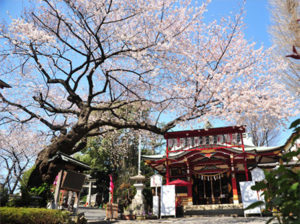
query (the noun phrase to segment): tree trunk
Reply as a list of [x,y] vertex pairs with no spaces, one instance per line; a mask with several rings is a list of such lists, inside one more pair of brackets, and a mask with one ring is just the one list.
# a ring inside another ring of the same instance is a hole
[[56,137],[52,143],[46,147],[39,153],[35,163],[35,167],[30,176],[28,183],[28,187],[38,187],[44,182],[52,184],[57,174],[64,166],[64,164],[54,164],[53,162],[49,162],[49,159],[54,156],[58,152],[62,152],[69,155],[79,151],[84,148],[85,144],[80,144],[80,147],[74,147],[88,132],[86,125],[80,125],[76,124],[66,135],[61,134],[60,136]]

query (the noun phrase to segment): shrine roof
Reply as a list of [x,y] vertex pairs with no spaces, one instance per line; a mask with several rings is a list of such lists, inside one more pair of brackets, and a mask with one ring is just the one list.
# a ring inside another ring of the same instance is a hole
[[64,162],[66,164],[72,164],[76,169],[81,170],[89,170],[91,169],[90,166],[85,163],[82,162],[68,155],[61,152],[57,152],[53,157],[48,160],[48,162]]
[[192,137],[197,136],[218,135],[222,134],[239,133],[244,133],[245,131],[245,126],[227,126],[229,127],[224,127],[205,129],[190,130],[180,131],[168,132],[164,134],[164,138],[166,139],[173,138]]
[[[270,152],[281,149],[284,147],[282,146],[264,147],[253,146],[249,147],[245,146],[245,152],[250,153],[258,154],[268,152]],[[181,157],[191,152],[192,151],[181,151],[177,152],[173,152],[169,153],[169,159],[176,159]],[[142,155],[143,158],[147,160],[153,160],[153,161],[162,159],[166,158],[166,155],[164,154],[161,154],[157,155]],[[230,148],[226,148],[226,150],[231,151],[235,153],[243,153],[243,152],[242,148],[234,147]],[[195,152],[197,152],[201,153],[202,150],[195,150]],[[220,144],[220,149],[222,149],[222,147]],[[217,148],[216,151],[218,150]]]

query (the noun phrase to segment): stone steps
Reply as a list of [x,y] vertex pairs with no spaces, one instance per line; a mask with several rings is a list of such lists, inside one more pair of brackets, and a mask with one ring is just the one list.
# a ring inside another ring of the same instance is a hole
[[209,205],[192,205],[184,206],[184,215],[187,216],[192,216],[196,215],[205,216],[243,216],[243,205],[241,204],[211,204]]
[[241,209],[243,208],[243,204],[209,204],[205,205],[188,205],[184,206],[184,209],[187,210],[206,210],[223,209]]

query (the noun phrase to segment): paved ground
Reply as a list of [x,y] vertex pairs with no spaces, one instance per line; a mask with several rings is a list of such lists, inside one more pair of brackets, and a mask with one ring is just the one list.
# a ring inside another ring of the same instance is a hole
[[240,217],[189,217],[185,218],[170,218],[166,219],[150,220],[132,220],[124,221],[126,220],[107,221],[95,222],[92,224],[106,224],[104,223],[126,224],[135,223],[135,224],[160,223],[165,224],[169,223],[176,224],[264,224],[267,222],[268,218],[264,217],[246,217],[248,218]]
[[78,213],[82,213],[82,211],[85,215],[85,218],[90,222],[96,222],[94,223],[101,221],[103,221],[105,218],[105,210],[103,209],[91,208],[79,207],[78,212]]
[[149,224],[160,223],[165,224],[169,223],[176,224],[265,224],[270,217],[246,217],[248,218],[240,217],[233,217],[223,216],[225,217],[217,216],[210,217],[200,216],[187,217],[179,218],[166,218],[154,220],[123,220],[109,221],[105,221],[105,210],[101,209],[89,208],[79,208],[79,212],[84,212],[89,224],[108,224],[112,223],[119,224],[144,224],[151,223]]

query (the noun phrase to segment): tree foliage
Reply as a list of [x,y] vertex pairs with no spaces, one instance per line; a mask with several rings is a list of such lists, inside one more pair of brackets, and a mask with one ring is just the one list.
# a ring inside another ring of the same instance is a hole
[[[242,125],[246,118],[255,119],[263,114],[268,113],[270,117],[283,121],[295,113],[294,108],[299,108],[290,94],[273,74],[283,70],[287,67],[282,61],[271,57],[271,50],[257,49],[244,38],[242,12],[234,16],[204,23],[204,14],[209,1],[195,4],[191,1],[159,0],[155,1],[109,0],[43,0],[34,3],[34,7],[25,10],[23,16],[0,28],[0,54],[4,59],[0,69],[0,74],[13,88],[3,90],[0,95],[2,116],[1,123],[22,122],[37,122],[45,126],[40,129],[52,132],[56,137],[40,152],[36,161],[36,167],[29,181],[31,185],[40,185],[43,181],[52,182],[59,168],[53,164],[49,164],[48,159],[58,151],[68,154],[76,153],[85,147],[87,138],[118,129],[134,129],[147,130],[157,134],[163,134],[180,123],[192,123],[216,118],[223,119]],[[142,119],[140,111],[149,110],[150,119]],[[133,105],[138,109],[129,116],[126,109]],[[159,125],[164,119],[164,126]]]
[[[108,175],[112,174],[115,187],[114,192],[114,198],[119,201],[120,204],[126,207],[130,204],[135,194],[135,188],[132,186],[133,182],[129,178],[138,174],[138,154],[139,138],[142,138],[141,143],[141,149],[143,154],[151,153],[152,154],[155,148],[161,146],[159,135],[154,138],[150,132],[132,131],[124,129],[112,133],[108,133],[100,137],[95,137],[88,139],[87,147],[79,153],[75,154],[76,158],[92,166],[91,177],[96,179],[97,190],[103,199],[102,203],[108,202],[109,184],[110,181]],[[153,170],[149,167],[142,163],[141,168],[142,174],[146,176],[147,182],[149,182],[149,177],[153,174]],[[151,189],[147,187],[144,191],[148,204],[151,205]],[[149,183],[145,184],[149,187]]]

